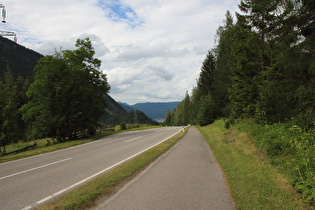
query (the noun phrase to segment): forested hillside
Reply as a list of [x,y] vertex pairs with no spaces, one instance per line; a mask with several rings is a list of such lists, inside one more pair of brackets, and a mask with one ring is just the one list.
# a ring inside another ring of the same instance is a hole
[[137,110],[131,110],[133,111],[125,112],[124,112],[120,114],[110,116],[104,120],[101,120],[107,125],[117,125],[122,123],[125,124],[136,124],[138,125],[143,124],[154,125],[158,125],[158,122],[155,121],[148,117],[144,112]]
[[13,75],[16,76],[22,76],[24,79],[25,77],[33,75],[33,69],[37,62],[43,55],[40,54],[32,50],[26,48],[8,39],[4,38],[0,36],[0,76],[7,72],[8,68],[11,69]]
[[127,113],[127,112],[124,108],[120,106],[120,104],[115,101],[111,96],[106,93],[104,96],[106,103],[107,104],[105,109],[106,111],[106,113],[101,117],[101,121],[106,124],[106,121],[114,116],[122,115]]
[[190,96],[187,92],[185,97],[175,110],[167,110],[165,125],[176,125],[197,124],[204,126],[210,124],[219,118],[226,118],[225,123],[227,128],[243,119],[251,119],[251,123],[255,123],[263,128],[267,128],[267,137],[256,142],[269,156],[273,160],[277,160],[280,167],[288,170],[294,184],[303,195],[306,201],[315,202],[315,183],[314,179],[315,163],[314,149],[315,141],[315,59],[314,55],[315,39],[315,1],[307,0],[292,0],[286,1],[264,0],[260,1],[250,0],[242,0],[239,5],[240,13],[236,13],[236,22],[228,10],[223,25],[217,29],[216,41],[217,46],[209,51],[204,60],[196,86]]

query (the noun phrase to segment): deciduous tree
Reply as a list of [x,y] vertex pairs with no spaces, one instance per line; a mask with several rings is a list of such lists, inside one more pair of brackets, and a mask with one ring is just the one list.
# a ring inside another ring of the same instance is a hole
[[31,133],[30,137],[50,136],[57,137],[59,141],[75,137],[78,130],[84,130],[91,126],[95,126],[102,115],[105,111],[105,102],[103,94],[109,91],[109,87],[107,80],[106,75],[100,72],[99,68],[101,63],[99,59],[94,58],[95,52],[89,39],[78,39],[76,43],[77,50],[67,50],[47,56],[41,59],[35,69],[36,73],[34,82],[28,90],[27,95],[31,101],[22,107],[23,117],[24,121],[31,122]]

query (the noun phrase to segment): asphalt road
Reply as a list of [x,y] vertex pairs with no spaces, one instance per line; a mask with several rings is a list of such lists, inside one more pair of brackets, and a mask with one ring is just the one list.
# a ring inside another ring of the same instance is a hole
[[233,203],[229,193],[222,173],[209,147],[198,130],[194,127],[191,127],[186,135],[165,155],[160,158],[130,183],[122,189],[115,195],[103,203],[99,204],[95,209],[122,209],[126,210],[131,209],[178,209],[182,210],[187,209],[214,209],[225,210],[234,209]]
[[182,127],[169,127],[167,128],[161,128],[122,133],[103,138],[97,141],[66,149],[6,163],[0,164],[0,209],[4,210],[27,209],[35,208],[42,204],[55,198],[94,178],[99,175],[107,172],[123,162],[128,160],[149,148],[157,144],[182,130]]

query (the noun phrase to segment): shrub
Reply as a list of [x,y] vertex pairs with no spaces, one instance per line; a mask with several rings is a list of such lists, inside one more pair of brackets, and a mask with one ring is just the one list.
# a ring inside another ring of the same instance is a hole
[[310,203],[315,203],[315,129],[303,129],[300,127],[291,123],[278,123],[264,126],[256,124],[251,120],[245,120],[236,122],[235,126],[239,129],[249,133],[252,139],[267,155],[272,164],[276,165],[279,168],[284,170],[291,179],[292,183],[301,194],[302,192],[304,200]]
[[125,122],[121,122],[120,125],[120,130],[126,130],[127,129],[126,124]]
[[96,134],[96,127],[94,126],[89,126],[87,132],[88,134],[93,136],[94,135]]
[[315,203],[315,136],[315,129],[310,130],[309,132],[305,132],[304,130],[297,126],[293,126],[288,130],[291,136],[290,141],[292,151],[291,153],[293,157],[288,162],[288,167],[293,169],[292,173],[293,179],[294,184],[299,192],[303,193],[303,197],[306,201],[311,203]]
[[134,124],[129,124],[127,125],[127,129],[138,128],[140,127],[140,124],[138,123]]

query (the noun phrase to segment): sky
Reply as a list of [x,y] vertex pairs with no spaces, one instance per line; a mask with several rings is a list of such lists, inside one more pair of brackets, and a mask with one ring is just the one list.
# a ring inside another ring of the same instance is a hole
[[117,101],[125,102],[131,105],[144,102],[162,102],[181,101],[184,97],[186,92],[191,93],[192,88],[196,86],[196,81],[199,76],[201,65],[206,56],[207,52],[216,46],[215,37],[216,31],[223,23],[227,9],[233,14],[238,10],[239,0],[65,0],[52,0],[48,1],[40,0],[0,0],[5,7],[7,13],[6,24],[0,22],[0,30],[13,31],[17,34],[18,43],[28,48],[45,55],[55,54],[55,50],[76,49],[75,45],[76,39],[89,37],[96,52],[95,57],[103,61],[100,70],[107,75],[108,82],[111,87],[109,94]]

